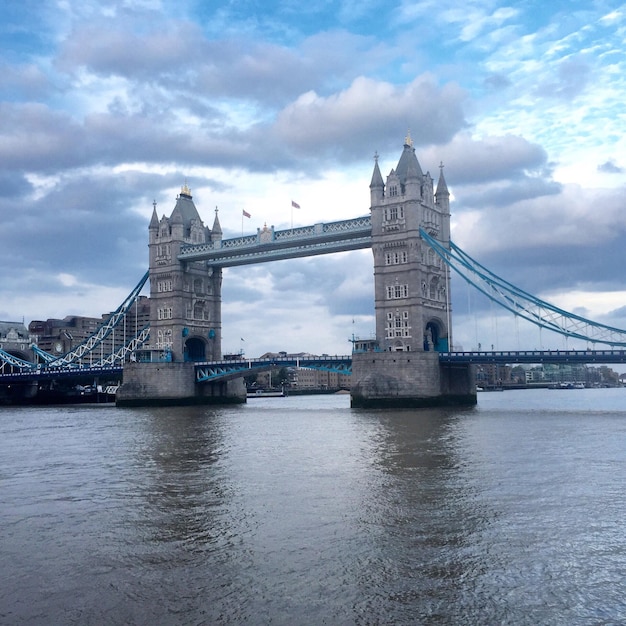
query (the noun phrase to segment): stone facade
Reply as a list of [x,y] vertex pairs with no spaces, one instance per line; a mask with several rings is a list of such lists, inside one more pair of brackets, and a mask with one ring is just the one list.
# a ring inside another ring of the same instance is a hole
[[116,406],[180,405],[240,403],[245,402],[246,392],[243,377],[218,383],[197,385],[195,381],[194,364],[190,362],[155,362],[153,363],[127,363],[124,367],[124,381],[118,390],[116,397]]
[[[27,361],[34,361],[34,356],[31,348],[31,344],[35,342],[36,337],[29,332],[22,322],[4,321],[0,321],[0,350],[9,354],[19,359]],[[4,373],[10,373],[15,369],[9,364],[0,362],[1,370]]]
[[208,267],[205,261],[180,261],[178,257],[182,246],[186,244],[201,244],[222,239],[222,233],[216,211],[213,229],[206,228],[198,213],[189,189],[186,184],[182,188],[170,217],[158,218],[155,204],[149,228],[150,314],[150,342],[139,351],[139,361],[124,364],[123,383],[116,396],[116,404],[123,406],[131,406],[157,404],[183,404],[245,402],[245,387],[242,379],[227,382],[195,384],[194,362],[221,359],[221,294],[222,270]]
[[370,187],[372,231],[372,249],[374,260],[376,337],[374,341],[355,341],[352,371],[353,380],[351,394],[353,406],[424,406],[451,403],[475,403],[476,397],[471,370],[453,373],[440,368],[437,352],[447,351],[452,344],[449,272],[444,262],[421,237],[420,228],[449,249],[450,227],[449,193],[442,168],[436,190],[429,172],[423,173],[409,135],[405,141],[400,160],[384,182],[376,159]]
[[221,358],[221,291],[222,273],[220,269],[207,268],[205,261],[180,263],[177,257],[182,245],[189,243],[199,244],[222,238],[222,233],[216,213],[212,231],[204,225],[193,202],[189,188],[185,185],[182,189],[171,216],[158,219],[155,207],[149,227],[150,317],[150,350],[171,350],[173,361],[196,360],[212,360]]

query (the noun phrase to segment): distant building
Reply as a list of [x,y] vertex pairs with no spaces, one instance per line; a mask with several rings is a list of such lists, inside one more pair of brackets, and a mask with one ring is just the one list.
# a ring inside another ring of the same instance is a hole
[[[35,320],[30,323],[28,329],[33,342],[42,350],[56,356],[60,356],[69,352],[74,349],[98,331],[113,313],[102,314],[100,318],[70,315],[60,319],[50,318],[44,321],[40,320]],[[103,355],[112,353],[114,343],[117,348],[129,342],[137,333],[150,322],[150,301],[146,296],[140,296],[128,311],[125,322],[105,339],[102,345],[101,351]]]
[[[343,373],[323,371],[314,369],[297,367],[289,367],[289,386],[295,389],[312,390],[327,390],[350,389],[351,381],[351,375]],[[308,353],[267,352],[259,358],[273,358],[288,357],[293,359],[314,357],[319,356]],[[264,387],[270,386],[270,373],[266,371],[258,374],[256,380],[257,386]]]
[[4,321],[0,321],[0,349],[22,360],[32,361],[33,356],[30,347],[33,342],[33,338],[26,327],[22,322]]

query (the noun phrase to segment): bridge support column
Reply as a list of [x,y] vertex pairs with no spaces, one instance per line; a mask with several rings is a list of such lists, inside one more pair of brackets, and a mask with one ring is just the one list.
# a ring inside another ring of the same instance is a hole
[[125,363],[123,373],[123,383],[118,390],[116,397],[116,406],[165,406],[203,404],[230,404],[246,402],[246,391],[242,378],[223,382],[196,384],[194,362],[172,362],[140,363]]
[[452,406],[475,405],[477,400],[474,371],[471,365],[441,366],[436,352],[368,352],[353,354],[352,369],[351,407],[356,408],[417,408],[439,406]]

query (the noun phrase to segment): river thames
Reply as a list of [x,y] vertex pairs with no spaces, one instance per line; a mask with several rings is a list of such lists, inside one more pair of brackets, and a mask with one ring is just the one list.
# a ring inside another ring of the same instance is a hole
[[253,399],[237,407],[122,409],[111,407],[0,408],[0,464],[1,524],[0,623],[9,625],[167,625],[258,624],[301,625],[452,624],[605,625],[626,623],[626,389],[516,391],[480,394],[478,407],[467,410],[351,410],[348,395]]

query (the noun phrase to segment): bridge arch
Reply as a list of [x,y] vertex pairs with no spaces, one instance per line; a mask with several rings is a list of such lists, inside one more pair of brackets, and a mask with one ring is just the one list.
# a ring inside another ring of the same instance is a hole
[[433,350],[437,352],[444,352],[448,351],[448,342],[445,330],[445,326],[442,321],[436,318],[432,318],[425,324],[424,335],[424,350],[429,351]]
[[184,345],[184,353],[186,361],[202,361],[206,359],[206,348],[207,344],[204,339],[196,336],[192,336],[187,338]]

